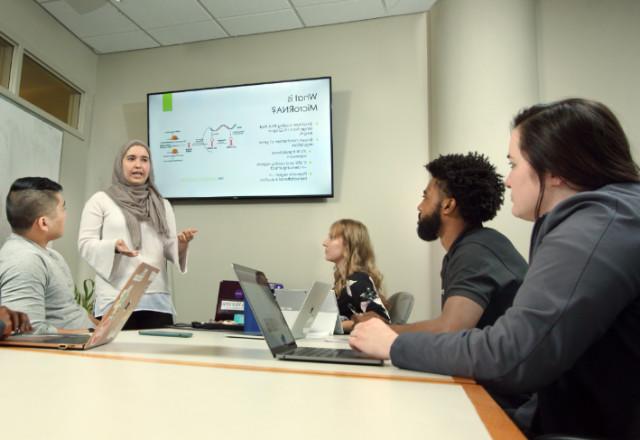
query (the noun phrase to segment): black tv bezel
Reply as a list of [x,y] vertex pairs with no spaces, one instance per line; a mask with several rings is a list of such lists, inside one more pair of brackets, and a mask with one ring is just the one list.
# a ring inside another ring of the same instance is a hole
[[334,197],[334,174],[333,151],[333,103],[332,76],[321,76],[319,77],[301,78],[238,84],[222,86],[194,88],[192,89],[170,90],[159,92],[150,92],[146,94],[147,126],[147,142],[151,149],[150,135],[149,98],[153,95],[160,95],[168,93],[175,93],[223,89],[274,84],[281,83],[296,82],[328,79],[329,83],[329,108],[330,150],[330,159],[331,189],[329,194],[315,194],[291,195],[283,194],[263,196],[259,195],[223,196],[183,197],[167,197],[167,199],[174,201],[187,201],[191,200],[195,201],[218,200],[253,200],[314,199],[325,199]]

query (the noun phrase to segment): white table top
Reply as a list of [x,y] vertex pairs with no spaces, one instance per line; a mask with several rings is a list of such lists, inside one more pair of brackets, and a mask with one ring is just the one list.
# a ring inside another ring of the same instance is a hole
[[[384,367],[284,361],[274,359],[263,339],[242,339],[235,336],[244,336],[244,333],[181,330],[193,333],[193,338],[172,338],[152,336],[140,336],[136,331],[125,331],[120,333],[114,342],[91,350],[86,353],[132,358],[151,359],[166,362],[188,363],[214,367],[246,367],[252,370],[295,372],[306,374],[323,374],[389,378],[401,380],[418,381],[474,383],[471,379],[451,377],[399,369],[386,362]],[[334,336],[329,338],[296,340],[298,346],[306,346],[336,348],[349,348],[346,336]]]
[[[273,359],[264,341],[228,338],[217,332],[194,331],[193,339],[144,336],[124,331],[110,344],[84,352],[0,347],[3,389],[0,395],[0,406],[3,410],[0,432],[6,437],[61,439],[126,439],[130,438],[181,439],[194,435],[202,438],[271,439],[282,438],[327,439],[345,435],[357,438],[436,438],[457,439],[524,438],[480,386],[443,376],[401,370],[389,365],[375,367],[280,361]],[[344,347],[347,342],[305,341],[299,345]]]

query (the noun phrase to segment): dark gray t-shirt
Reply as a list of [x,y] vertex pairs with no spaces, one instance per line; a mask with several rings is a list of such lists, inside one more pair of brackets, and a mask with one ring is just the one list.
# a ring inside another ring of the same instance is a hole
[[527,263],[507,238],[502,234],[490,228],[479,227],[466,231],[458,237],[444,257],[441,271],[442,287],[442,307],[451,296],[462,296],[472,300],[483,308],[484,312],[476,327],[481,328],[492,324],[512,305],[513,299],[527,271]]

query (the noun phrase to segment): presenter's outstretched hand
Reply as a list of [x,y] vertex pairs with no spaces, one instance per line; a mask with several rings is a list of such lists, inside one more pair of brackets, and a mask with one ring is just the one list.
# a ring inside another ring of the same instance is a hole
[[193,240],[198,231],[197,229],[193,228],[187,228],[181,232],[177,235],[178,241],[181,244],[186,244]]
[[140,253],[136,250],[133,250],[129,249],[124,240],[120,239],[116,241],[115,247],[116,253],[118,253],[122,254],[126,256],[133,257],[137,256]]
[[390,359],[390,349],[393,343],[398,336],[386,323],[379,319],[372,319],[359,324],[350,332],[349,343],[352,348],[379,359]]

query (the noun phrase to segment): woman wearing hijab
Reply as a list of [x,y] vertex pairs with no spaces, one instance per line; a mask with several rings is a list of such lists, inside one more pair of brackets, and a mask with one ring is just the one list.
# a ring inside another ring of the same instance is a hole
[[198,231],[194,229],[187,229],[177,234],[174,212],[168,201],[162,198],[154,184],[149,146],[139,140],[132,140],[123,145],[115,160],[111,186],[105,191],[96,192],[86,203],[82,214],[78,242],[79,253],[96,271],[96,300],[94,311],[96,317],[101,317],[108,309],[134,269],[141,261],[161,269],[154,279],[124,328],[129,329],[155,328],[173,324],[174,308],[171,298],[167,276],[167,261],[177,264],[181,273],[186,273],[187,251],[189,243]]

